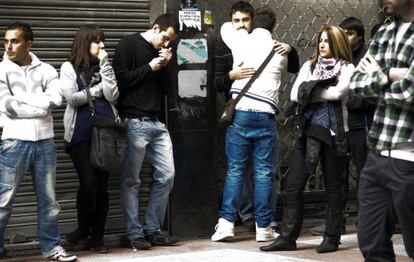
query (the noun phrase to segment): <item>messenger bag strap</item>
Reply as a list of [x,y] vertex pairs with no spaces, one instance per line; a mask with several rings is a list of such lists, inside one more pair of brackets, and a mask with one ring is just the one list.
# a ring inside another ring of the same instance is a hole
[[[93,117],[96,113],[96,109],[93,103],[92,97],[89,89],[90,87],[86,82],[85,75],[81,73],[80,76],[80,78],[85,88],[86,93],[89,106],[91,113],[91,114]],[[119,123],[122,122],[118,112],[115,107],[112,103],[108,101],[109,105],[110,105],[115,117],[115,121]]]
[[259,76],[267,65],[274,55],[275,53],[275,51],[272,47],[272,49],[264,61],[260,66],[255,72],[234,100],[235,102],[235,104],[237,104],[245,93],[246,93],[253,83]]
[[81,80],[87,95],[87,98],[89,106],[91,113],[92,116],[94,116],[96,112],[96,110],[92,100],[92,97],[89,88],[90,88],[86,81],[85,76],[82,72],[80,75],[80,78]]

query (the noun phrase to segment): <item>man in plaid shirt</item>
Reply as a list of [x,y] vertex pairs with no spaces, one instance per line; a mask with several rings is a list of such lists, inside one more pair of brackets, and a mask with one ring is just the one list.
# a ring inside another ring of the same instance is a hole
[[368,135],[368,144],[370,152],[360,178],[358,193],[359,204],[358,221],[358,239],[361,252],[367,261],[396,261],[391,238],[393,233],[394,222],[392,208],[394,208],[401,225],[406,252],[412,259],[414,255],[414,228],[411,224],[414,220],[414,83],[414,0],[384,0],[383,4],[386,15],[394,15],[394,19],[381,27],[374,37],[369,47],[367,55],[358,65],[351,80],[350,88],[357,96],[365,96],[378,97],[379,99],[372,126]]

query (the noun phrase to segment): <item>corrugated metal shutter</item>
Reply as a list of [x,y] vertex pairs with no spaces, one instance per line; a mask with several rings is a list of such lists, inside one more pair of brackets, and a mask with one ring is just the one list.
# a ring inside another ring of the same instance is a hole
[[[101,27],[105,33],[106,39],[106,48],[112,57],[114,49],[121,38],[134,32],[141,32],[148,28],[150,17],[150,0],[69,1],[65,0],[54,1],[46,0],[0,0],[0,29],[2,37],[6,25],[14,21],[20,21],[29,23],[34,31],[35,37],[32,51],[43,61],[51,64],[57,69],[68,58],[73,37],[78,27],[85,23],[94,23]],[[63,235],[76,227],[76,191],[78,187],[78,180],[70,159],[63,151],[63,122],[64,106],[54,111],[55,135],[58,155],[56,192],[58,201],[61,207],[59,219],[60,233]],[[30,176],[26,176],[20,187],[14,203],[12,215],[6,233],[6,239],[12,238],[16,235],[23,235],[30,239],[35,238],[37,222],[36,200]],[[122,215],[120,204],[119,181],[119,175],[113,175],[110,179],[109,185],[110,199],[110,210],[107,223],[107,232],[123,232]],[[152,168],[148,165],[144,165],[142,172],[141,209],[139,213],[143,214],[149,194],[149,189],[152,179]],[[4,48],[1,44],[0,53],[4,53]]]

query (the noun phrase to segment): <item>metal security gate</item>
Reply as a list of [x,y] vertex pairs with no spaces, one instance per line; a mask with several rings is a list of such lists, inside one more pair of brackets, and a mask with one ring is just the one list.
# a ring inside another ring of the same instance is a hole
[[[365,27],[365,41],[369,42],[371,28],[376,24],[383,21],[384,15],[380,8],[382,0],[246,0],[255,8],[267,5],[276,12],[277,22],[273,33],[278,40],[294,46],[298,52],[301,65],[312,55],[315,49],[315,37],[324,24],[337,25],[346,17],[353,16],[361,19]],[[279,156],[278,161],[279,195],[278,206],[284,205],[284,194],[286,179],[289,170],[290,154],[293,148],[294,135],[292,122],[287,120],[283,113],[290,96],[290,90],[296,78],[296,74],[286,74],[282,83],[279,104],[282,113],[277,117],[279,138]],[[314,216],[316,210],[324,200],[323,178],[319,167],[317,174],[311,176],[305,190],[305,202],[309,208],[309,216]],[[204,8],[212,11],[215,33],[219,35],[221,25],[230,20],[229,14],[231,5],[237,1],[229,1],[211,0],[204,3]],[[218,165],[219,178],[224,179],[225,171],[224,138],[225,130],[219,130],[218,137]],[[350,186],[350,201],[355,200],[356,176],[355,170],[351,163]],[[217,94],[217,112],[221,112],[224,102],[223,96]],[[353,214],[356,210],[356,205],[348,205],[348,211]],[[323,207],[318,210],[323,211]]]
[[[65,0],[53,1],[47,0],[0,0],[0,29],[2,37],[6,25],[14,21],[20,21],[28,23],[34,31],[35,38],[32,50],[42,61],[49,63],[58,69],[63,62],[67,60],[74,35],[79,26],[85,23],[95,23],[103,29],[106,37],[105,45],[111,59],[117,43],[123,37],[135,32],[141,32],[148,29],[150,17],[150,0],[140,0],[73,1]],[[77,224],[76,215],[76,193],[78,186],[78,179],[69,157],[63,150],[63,117],[65,105],[53,111],[54,121],[55,139],[57,146],[57,172],[56,193],[61,209],[59,216],[60,233],[64,235],[75,228]],[[6,231],[6,239],[11,239],[11,242],[19,242],[36,238],[37,221],[36,200],[31,178],[28,174],[20,187],[13,206],[12,215]],[[119,174],[113,174],[109,180],[110,209],[106,229],[106,233],[124,232],[120,202],[120,187]],[[147,205],[152,177],[152,168],[146,163],[142,170],[142,184],[140,213],[142,214]],[[0,48],[0,53],[3,54],[4,48],[3,43]]]

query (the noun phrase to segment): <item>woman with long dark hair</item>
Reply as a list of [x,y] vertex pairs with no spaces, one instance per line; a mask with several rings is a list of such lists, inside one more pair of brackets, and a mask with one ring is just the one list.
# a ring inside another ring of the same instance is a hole
[[104,245],[103,238],[109,204],[107,188],[109,173],[95,169],[90,163],[91,121],[91,114],[85,88],[89,88],[97,114],[113,118],[118,115],[114,106],[119,94],[114,72],[109,62],[107,53],[104,48],[104,34],[98,26],[89,24],[80,26],[73,41],[72,48],[69,60],[61,65],[60,78],[63,85],[63,91],[67,104],[64,116],[65,138],[65,152],[69,154],[78,175],[80,186],[77,193],[77,203],[76,201],[78,224],[77,229],[67,235],[65,240],[71,244],[80,244],[101,253],[108,253],[108,248]]
[[261,247],[262,251],[296,250],[296,242],[301,230],[303,219],[303,191],[311,174],[315,174],[317,165],[320,160],[327,197],[326,227],[322,243],[316,249],[318,253],[332,252],[338,249],[341,234],[343,206],[342,178],[346,171],[346,153],[345,135],[348,130],[346,103],[349,84],[354,68],[352,64],[352,53],[348,39],[344,31],[338,27],[332,26],[325,26],[318,35],[315,53],[312,58],[303,65],[291,91],[291,100],[299,102],[298,118],[299,134],[296,140],[292,155],[289,173],[287,177],[287,200],[283,215],[281,234],[273,243],[267,246]]

